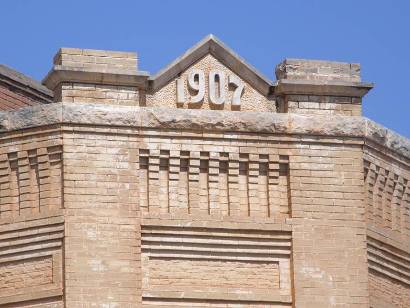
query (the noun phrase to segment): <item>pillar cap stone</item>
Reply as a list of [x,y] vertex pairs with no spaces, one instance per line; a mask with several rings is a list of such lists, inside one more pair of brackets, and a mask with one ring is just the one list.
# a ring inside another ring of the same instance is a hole
[[286,59],[276,66],[275,74],[278,80],[276,83],[275,94],[296,94],[319,95],[331,95],[342,96],[363,97],[374,85],[371,83],[361,81],[360,70],[360,64],[318,60],[296,59]]
[[54,57],[53,61],[54,65],[51,70],[43,80],[42,83],[50,89],[53,90],[60,84],[64,82],[71,82],[114,85],[129,86],[144,86],[149,74],[145,72],[137,70],[137,54],[134,52],[112,51],[71,48],[61,48]]

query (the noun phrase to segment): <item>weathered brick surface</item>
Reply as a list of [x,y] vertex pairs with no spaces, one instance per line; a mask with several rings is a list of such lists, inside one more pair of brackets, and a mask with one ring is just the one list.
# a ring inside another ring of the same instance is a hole
[[356,97],[323,96],[305,95],[288,95],[285,99],[288,112],[305,114],[328,115],[333,115],[337,114],[351,116],[359,116],[362,114],[361,99]]
[[52,282],[52,261],[51,257],[40,257],[27,260],[15,261],[7,262],[0,267],[0,283],[1,281],[0,289],[16,289],[34,285],[40,285],[50,283]]
[[279,80],[285,78],[295,80],[315,80],[338,81],[346,81],[359,82],[361,81],[360,72],[360,64],[356,63],[349,63],[317,60],[295,59],[286,59],[276,66],[276,76]]
[[365,209],[363,203],[363,183],[362,154],[360,145],[333,145],[307,144],[292,152],[290,159],[290,177],[293,230],[293,264],[295,276],[295,303],[297,307],[328,307],[341,304],[345,307],[364,307],[368,305],[368,284],[366,260],[366,227],[364,219]]
[[88,132],[69,131],[64,134],[65,151],[64,156],[64,185],[65,215],[67,230],[65,236],[65,260],[66,280],[65,284],[66,304],[70,307],[81,307],[85,305],[96,306],[108,305],[122,307],[137,306],[140,301],[141,277],[140,273],[139,214],[137,206],[138,198],[136,191],[137,184],[136,153],[137,142],[135,137],[110,133],[100,134],[93,133],[95,127]]
[[139,106],[139,92],[137,87],[129,86],[121,86],[99,85],[92,84],[72,83],[64,83],[62,86],[62,100],[75,103],[79,102],[86,103],[94,103],[96,102],[106,104],[114,105]]
[[[409,141],[361,117],[361,98],[372,86],[360,81],[359,66],[354,64],[299,60],[285,61],[275,84],[263,77],[211,35],[152,79],[136,71],[136,55],[128,53],[62,48],[55,59],[55,67],[44,83],[55,86],[55,100],[64,102],[0,115],[0,305],[6,307],[294,307],[300,308],[343,307],[408,307],[410,286],[409,203]],[[207,76],[215,69],[245,84],[241,105],[233,105],[232,89],[226,83],[227,100],[220,104],[211,103],[210,81],[205,76],[203,101],[197,105],[188,102],[198,91],[182,83],[187,101],[177,102],[176,83],[185,80],[193,69],[199,69]],[[186,110],[191,108],[216,110]]]
[[373,143],[368,143],[365,149],[365,188],[366,196],[365,200],[368,231],[368,249],[370,300],[371,307],[408,307],[410,300],[410,184],[410,168],[407,160],[389,151],[380,152]]
[[15,135],[3,138],[0,142],[0,220],[6,220],[20,219],[18,217],[28,217],[57,211],[62,208],[62,142],[60,134],[55,131],[48,134],[38,134],[28,133],[19,138],[14,139],[9,137],[18,137]]
[[53,60],[55,65],[61,65],[71,67],[106,70],[115,69],[133,71],[137,71],[137,56],[135,52],[108,51],[104,50],[97,50],[73,48],[61,48],[55,56]]

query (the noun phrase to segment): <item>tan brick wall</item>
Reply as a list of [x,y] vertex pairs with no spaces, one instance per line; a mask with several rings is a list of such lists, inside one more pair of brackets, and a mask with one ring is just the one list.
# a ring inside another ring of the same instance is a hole
[[[241,139],[212,134],[212,145],[205,135],[198,136],[184,132],[177,138],[168,137],[170,133],[155,131],[139,131],[145,136],[137,138],[132,130],[102,129],[92,128],[87,132],[75,128],[64,135],[65,148],[64,167],[66,181],[64,188],[67,212],[66,269],[70,274],[66,281],[67,303],[78,306],[81,301],[92,304],[105,303],[124,304],[138,301],[141,275],[139,269],[138,205],[144,215],[180,217],[188,216],[199,220],[228,218],[234,221],[251,219],[260,223],[264,219],[285,223],[292,212],[293,250],[295,298],[297,307],[327,307],[342,303],[347,307],[365,307],[368,303],[368,286],[363,196],[363,170],[360,141],[347,139],[345,143],[334,144],[332,139],[302,143],[297,146],[274,137],[256,138],[251,134],[241,135]],[[246,157],[250,160],[245,177],[246,197],[241,211],[241,199],[235,198],[240,182],[240,157]],[[164,272],[153,275],[158,283],[159,276],[169,282],[182,279],[176,272],[168,275]],[[196,266],[198,279],[209,273],[204,260]],[[215,299],[247,303],[245,298],[233,298],[227,295]],[[177,258],[174,268],[188,267],[190,263]],[[209,168],[201,183],[201,156],[209,163],[202,163],[203,169]],[[197,300],[203,298],[194,292],[191,296]],[[167,298],[180,297],[177,293],[170,293]],[[129,283],[126,287],[119,282],[127,279]],[[178,248],[178,241],[169,246]],[[201,187],[206,190],[197,197]],[[280,182],[281,173],[287,180]],[[161,268],[172,268],[161,263]],[[290,173],[286,173],[288,160]],[[269,180],[265,179],[266,173],[268,169]],[[143,270],[151,267],[146,265],[142,265]],[[196,243],[198,247],[209,244]]]
[[62,208],[62,142],[59,130],[55,127],[49,127],[5,134],[0,137],[0,307],[62,307],[63,283],[62,247],[64,231],[64,222]]
[[369,275],[370,295],[371,293],[370,302],[370,308],[382,308],[389,307],[393,308],[397,307],[404,308],[409,307],[410,299],[410,290],[409,285],[403,284],[394,279],[392,279],[375,271],[370,271]]
[[369,280],[371,304],[371,308],[388,307],[408,307],[410,300],[410,216],[410,174],[409,163],[406,159],[388,151],[381,152],[370,143],[365,148],[364,154],[366,205],[367,226],[368,240]]
[[71,48],[61,48],[55,56],[53,60],[55,65],[61,65],[69,67],[103,70],[108,70],[112,69],[133,71],[137,71],[137,56],[135,52],[126,52],[116,51],[98,50]]
[[148,304],[153,301],[170,301],[181,298],[188,302],[188,298],[215,300],[229,300],[246,305],[246,301],[263,302],[267,305],[291,304],[291,275],[290,260],[291,238],[290,227],[282,224],[275,224],[266,220],[259,225],[250,223],[205,217],[199,220],[197,215],[176,216],[172,215],[154,215],[146,214],[143,219],[142,238],[143,302]]
[[406,242],[410,240],[410,219],[409,215],[410,209],[410,165],[406,162],[400,160],[393,156],[382,154],[367,146],[365,152],[365,170],[366,192],[367,221],[369,225],[379,228],[388,233],[389,237],[399,242],[404,241]]
[[25,217],[30,218],[34,215],[43,215],[49,212],[56,212],[62,208],[62,200],[61,196],[62,182],[62,142],[61,137],[58,131],[52,131],[48,134],[34,134],[28,131],[26,134],[5,136],[0,140],[0,221],[20,219]]
[[[167,260],[155,259],[146,264],[149,274],[149,284],[157,288],[167,288],[171,283],[173,287],[194,288],[200,288],[203,290],[226,288],[237,288],[238,284],[242,288],[246,289],[251,288],[266,289],[275,289],[279,288],[279,273],[278,264],[270,263],[263,263],[247,261],[217,261],[209,260],[205,261],[199,260]],[[167,269],[167,278],[163,278],[165,269]]]
[[65,236],[66,306],[71,307],[79,307],[90,306],[137,307],[141,300],[140,248],[138,211],[137,207],[138,197],[136,190],[137,186],[136,153],[137,142],[135,137],[116,133],[110,130],[96,134],[96,128],[90,127],[90,132],[80,132],[71,129],[64,133],[64,193],[67,230]]
[[351,144],[336,144],[303,143],[296,149],[290,149],[290,178],[293,233],[293,258],[295,303],[296,307],[331,307],[341,305],[345,307],[368,307],[368,280],[366,260],[366,227],[364,219],[365,209],[363,202],[363,171],[361,146],[359,140],[357,145]]
[[0,224],[0,305],[7,307],[16,303],[27,302],[27,306],[30,302],[47,302],[51,300],[57,303],[62,301],[63,272],[62,261],[62,245],[64,230],[63,218],[57,216],[46,218],[29,220],[7,224]]
[[137,87],[131,86],[100,85],[81,83],[63,83],[61,86],[61,93],[62,97],[56,99],[60,101],[78,103],[80,102],[85,103],[97,103],[114,105],[135,106],[139,106],[139,91]]
[[327,96],[299,95],[288,95],[284,98],[287,109],[287,112],[292,113],[310,114],[323,115],[333,115],[335,114],[351,116],[358,116],[362,115],[361,99],[354,97]]
[[369,272],[370,302],[372,308],[385,307],[407,307],[410,302],[410,256],[408,243],[404,243],[400,246],[391,245],[391,240],[369,229],[368,234],[368,250]]
[[[137,58],[136,53],[130,52],[107,51],[69,48],[61,48],[54,58],[54,65],[60,65],[65,69],[103,72],[109,74],[135,74],[137,71]],[[62,101],[67,102],[100,103],[104,104],[136,106],[139,105],[139,89],[135,86],[124,86],[112,84],[108,84],[102,80],[91,78],[88,83],[82,82],[63,82],[56,87],[54,101],[58,102]]]
[[141,211],[153,213],[200,214],[221,216],[252,217],[268,217],[275,216],[283,218],[289,217],[287,168],[288,164],[288,156],[278,156],[278,150],[274,148],[267,148],[260,151],[245,147],[217,145],[208,145],[205,139],[193,145],[187,140],[174,140],[168,143],[161,139],[150,138],[149,143],[145,142],[146,146],[139,150],[139,186]]
[[17,289],[26,287],[34,285],[38,285],[47,284],[52,282],[52,260],[49,256],[47,257],[42,257],[34,258],[27,260],[22,260],[7,262],[3,264],[0,268],[0,291],[6,289]]

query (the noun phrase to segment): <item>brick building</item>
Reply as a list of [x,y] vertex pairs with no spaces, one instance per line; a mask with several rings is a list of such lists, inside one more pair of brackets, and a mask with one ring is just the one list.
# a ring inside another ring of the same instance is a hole
[[42,85],[4,66],[0,66],[0,237],[0,307],[330,307],[410,307],[410,141],[362,116],[362,98],[373,86],[360,80],[360,64],[288,59],[276,66],[276,82],[263,76],[213,36],[208,36],[155,76],[139,71],[136,53],[63,48],[55,55],[53,67]]

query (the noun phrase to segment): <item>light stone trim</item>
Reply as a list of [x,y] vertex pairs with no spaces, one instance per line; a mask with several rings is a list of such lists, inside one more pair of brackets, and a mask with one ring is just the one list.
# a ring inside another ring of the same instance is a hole
[[277,81],[274,91],[275,95],[322,95],[343,96],[362,97],[368,93],[372,89],[374,85],[372,83],[360,82],[353,82],[326,80],[292,80],[282,79]]
[[94,69],[71,67],[67,66],[55,65],[53,68],[43,80],[42,83],[50,89],[55,89],[61,82],[74,82],[95,84],[114,85],[146,87],[146,81],[149,75],[147,72],[141,71],[126,71],[119,69],[102,69],[92,68]]
[[243,132],[252,133],[333,136],[339,136],[364,138],[387,148],[406,158],[410,158],[410,140],[364,117],[335,115],[330,117],[326,116],[307,115],[287,113],[283,114],[256,112],[238,112],[161,108],[156,107],[152,108],[128,106],[113,106],[98,104],[64,103],[55,103],[45,105],[33,106],[13,111],[0,113],[0,133],[54,124],[75,124],[113,126],[122,126],[169,129],[208,131]]
[[200,59],[209,53],[219,60],[246,81],[253,87],[266,96],[270,93],[273,83],[268,78],[264,76],[227,46],[213,35],[210,34],[183,54],[162,70],[150,78],[152,90],[155,91],[161,88],[183,71]]

